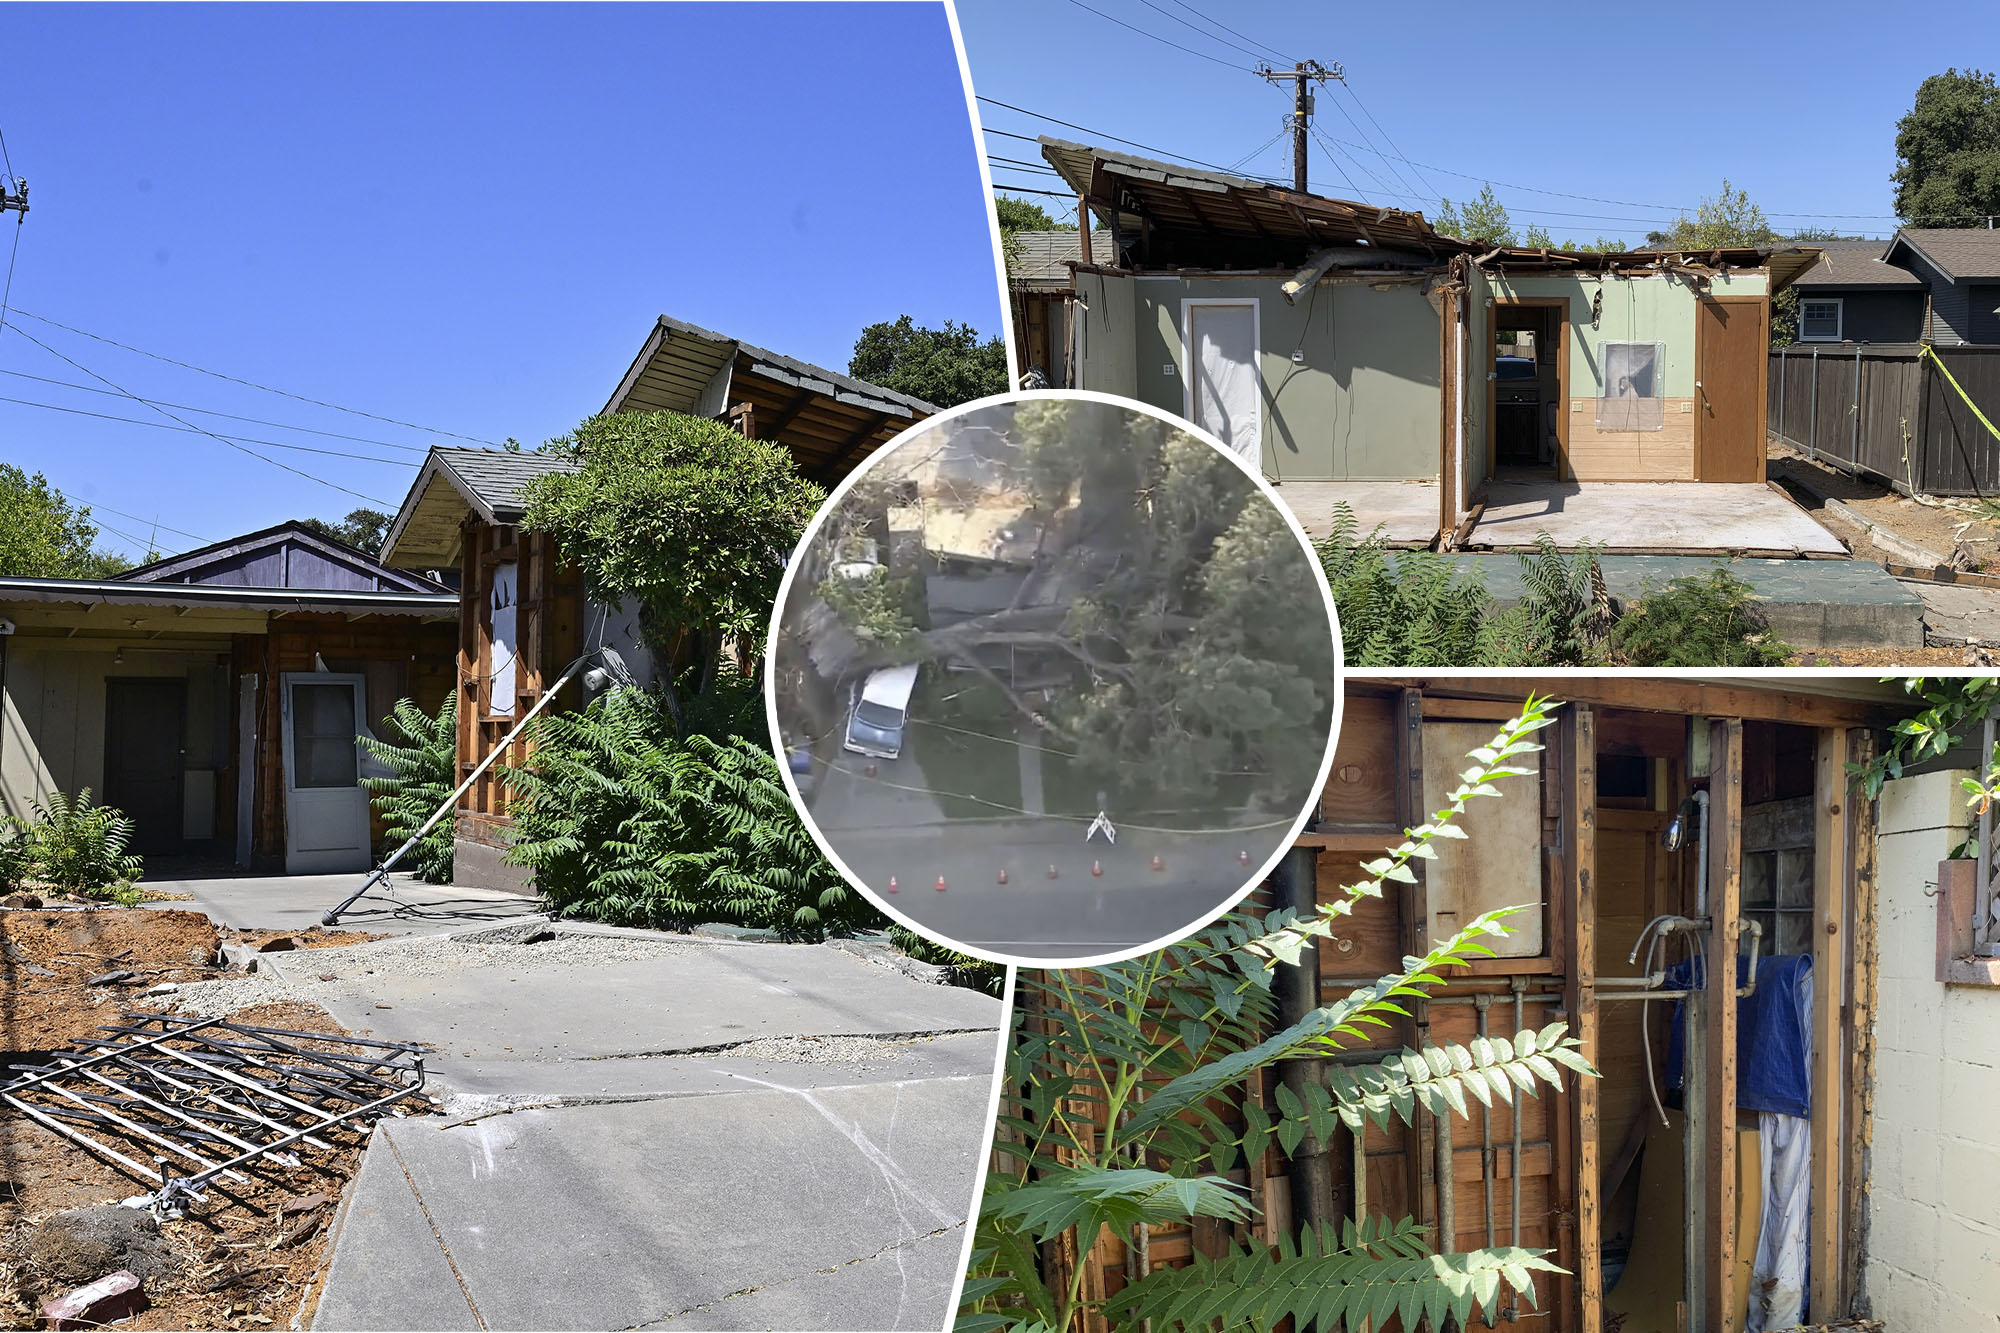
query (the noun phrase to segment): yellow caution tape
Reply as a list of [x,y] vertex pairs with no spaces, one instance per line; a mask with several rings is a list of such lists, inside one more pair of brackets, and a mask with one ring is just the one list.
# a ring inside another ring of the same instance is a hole
[[1936,365],[1939,371],[1950,385],[1958,394],[1977,419],[1996,439],[2000,439],[2000,431],[1959,384],[1930,344],[1923,344],[1918,359],[1928,356]]

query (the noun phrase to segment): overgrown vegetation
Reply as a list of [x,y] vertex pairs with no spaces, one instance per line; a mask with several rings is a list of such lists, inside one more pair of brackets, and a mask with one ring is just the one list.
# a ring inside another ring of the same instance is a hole
[[[365,751],[393,770],[390,776],[363,779],[375,811],[383,818],[389,838],[400,846],[449,798],[456,786],[457,694],[448,692],[435,716],[427,716],[411,699],[398,699],[385,723],[392,736],[386,741],[364,733],[356,738]],[[448,814],[427,833],[408,861],[427,884],[451,883],[454,857],[454,822]]]
[[953,951],[892,921],[887,929],[891,942],[904,953],[920,962],[943,967],[951,984],[981,991],[996,998],[1003,995],[1006,972],[1006,966]]
[[937,330],[917,324],[906,314],[891,322],[882,322],[865,327],[855,343],[848,373],[875,385],[909,395],[943,409],[1004,391],[1010,387],[1005,345],[998,335],[982,340],[973,327],[948,320]]
[[[1445,805],[1314,914],[1235,915],[1157,954],[1085,971],[1022,973],[995,1148],[1008,1162],[988,1174],[957,1331],[975,1333],[1028,1326],[1064,1333],[1100,1316],[1114,1329],[1273,1327],[1285,1317],[1326,1330],[1399,1315],[1404,1328],[1468,1325],[1477,1303],[1492,1309],[1503,1287],[1534,1303],[1533,1273],[1559,1271],[1543,1250],[1510,1248],[1439,1254],[1427,1227],[1382,1217],[1281,1236],[1274,1248],[1247,1231],[1254,1209],[1229,1172],[1260,1161],[1273,1142],[1288,1155],[1307,1137],[1429,1114],[1465,1116],[1469,1097],[1486,1105],[1561,1087],[1560,1067],[1597,1076],[1561,1022],[1490,1041],[1387,1053],[1376,1064],[1340,1065],[1302,1101],[1285,1089],[1269,1112],[1240,1094],[1245,1082],[1279,1061],[1331,1055],[1406,1012],[1400,1002],[1442,984],[1442,970],[1486,953],[1514,908],[1487,913],[1421,958],[1276,1032],[1271,970],[1331,935],[1363,897],[1381,897],[1386,883],[1412,881],[1411,860],[1435,858],[1434,841],[1467,837],[1457,823],[1471,800],[1502,795],[1495,783],[1531,772],[1514,761],[1541,748],[1530,737],[1553,720],[1547,702],[1532,699],[1471,761]],[[1108,1300],[1085,1294],[1086,1260],[1105,1228],[1129,1239],[1139,1228],[1200,1217],[1234,1225],[1226,1253],[1136,1275]],[[1064,1252],[1084,1258],[1057,1281],[1042,1257]]]
[[1675,578],[1660,590],[1649,589],[1618,621],[1611,639],[1618,659],[1647,666],[1736,666],[1763,667],[1782,665],[1793,655],[1793,649],[1770,631],[1768,620],[1748,585],[1719,565],[1704,574]]
[[1566,666],[1763,666],[1783,664],[1794,650],[1771,632],[1752,588],[1720,564],[1702,575],[1677,578],[1620,611],[1606,588],[1597,546],[1562,552],[1546,534],[1537,535],[1537,550],[1517,555],[1524,595],[1505,609],[1496,605],[1478,566],[1432,551],[1391,551],[1379,528],[1363,537],[1351,508],[1336,504],[1331,534],[1314,543],[1338,610],[1346,664],[1359,667]]
[[682,736],[659,696],[637,689],[614,689],[577,712],[550,714],[534,724],[532,759],[526,767],[508,769],[514,839],[507,861],[533,870],[538,891],[563,915],[611,924],[683,929],[699,923],[723,923],[772,930],[790,939],[816,940],[880,927],[882,919],[822,855],[799,819],[770,750],[737,737]]
[[78,897],[134,907],[141,899],[136,883],[143,871],[142,858],[126,853],[134,833],[134,822],[119,810],[95,804],[89,788],[83,788],[74,799],[57,790],[45,800],[33,802],[29,818],[9,816],[0,827],[0,891],[40,888]]

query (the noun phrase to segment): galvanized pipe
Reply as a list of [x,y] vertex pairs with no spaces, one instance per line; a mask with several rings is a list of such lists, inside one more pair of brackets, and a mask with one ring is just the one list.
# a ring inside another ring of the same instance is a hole
[[[1491,1106],[1481,1101],[1482,1134],[1481,1175],[1484,1210],[1484,1246],[1490,1250],[1495,1244],[1494,1154]],[[1477,1013],[1477,1034],[1482,1040],[1489,1037],[1489,1012],[1493,995],[1483,991],[1474,996]],[[1497,1322],[1495,1309],[1489,1306],[1482,1315],[1487,1328],[1494,1328]]]

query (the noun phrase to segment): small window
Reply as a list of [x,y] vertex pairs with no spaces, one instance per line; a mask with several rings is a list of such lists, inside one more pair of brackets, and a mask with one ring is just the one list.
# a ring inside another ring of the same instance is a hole
[[1839,299],[1803,299],[1798,303],[1800,341],[1841,341],[1842,337],[1843,302]]
[[1600,352],[1604,385],[1603,396],[1597,400],[1596,427],[1602,431],[1656,431],[1663,428],[1662,381],[1665,363],[1664,343],[1604,340]]
[[509,560],[495,565],[490,600],[490,677],[488,714],[497,717],[511,717],[515,711],[517,680],[516,666],[517,644],[518,564]]

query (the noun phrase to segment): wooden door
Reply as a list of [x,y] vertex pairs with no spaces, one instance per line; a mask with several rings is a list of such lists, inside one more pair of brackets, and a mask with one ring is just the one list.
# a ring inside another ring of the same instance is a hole
[[1706,482],[1762,483],[1765,479],[1765,382],[1768,358],[1768,301],[1762,297],[1710,297],[1697,301],[1696,372],[1696,480]]
[[183,839],[184,732],[187,685],[184,677],[112,678],[106,680],[105,757],[102,803],[120,809],[134,821],[135,831],[130,850],[141,855],[180,853]]

